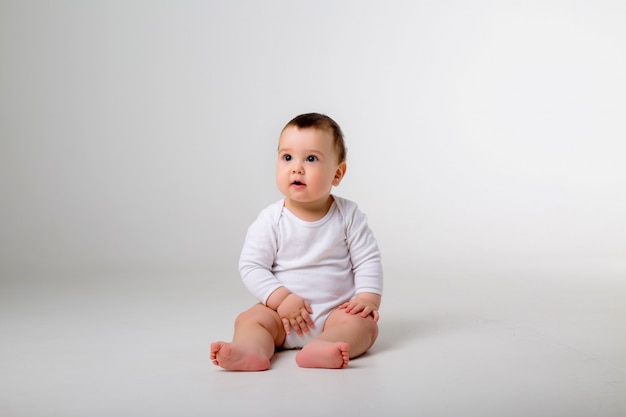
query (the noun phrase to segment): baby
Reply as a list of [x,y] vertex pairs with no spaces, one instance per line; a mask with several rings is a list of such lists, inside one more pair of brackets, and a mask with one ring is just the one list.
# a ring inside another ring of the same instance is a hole
[[346,173],[346,150],[342,131],[336,122],[326,115],[309,113],[295,117],[283,129],[279,137],[276,182],[284,198],[263,210],[249,228],[241,254],[239,266],[244,285],[261,301],[237,317],[232,342],[216,342],[211,344],[211,358],[214,364],[228,370],[251,371],[267,370],[276,349],[302,348],[295,357],[298,366],[312,368],[346,368],[350,359],[364,354],[377,339],[383,275],[378,246],[365,216],[352,201],[331,194],[332,186],[338,186]]

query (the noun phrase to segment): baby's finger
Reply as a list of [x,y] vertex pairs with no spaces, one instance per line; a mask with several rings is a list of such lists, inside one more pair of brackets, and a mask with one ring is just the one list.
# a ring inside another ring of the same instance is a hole
[[299,316],[296,318],[297,326],[297,330],[300,332],[297,334],[301,335],[303,333],[309,333],[309,330],[303,317]]
[[297,335],[301,336],[302,335],[302,331],[297,319],[292,319],[291,321],[291,325],[294,329],[296,331]]
[[361,304],[356,304],[356,303],[351,306],[351,308],[347,311],[354,315],[359,313],[363,311],[365,308],[365,306]]
[[314,323],[310,316],[307,312],[303,312],[302,315],[303,318],[306,323],[310,328],[315,328]]
[[290,333],[290,323],[288,319],[287,318],[283,318],[282,321],[284,329],[287,335],[291,334]]
[[378,322],[380,317],[378,312],[377,310],[373,310],[372,313],[373,318],[375,322]]
[[354,307],[354,303],[352,302],[346,302],[340,307],[344,309],[346,313],[349,313]]
[[379,314],[377,310],[369,307],[366,307],[361,314],[361,317],[365,318],[371,315],[375,322],[378,322],[379,318]]

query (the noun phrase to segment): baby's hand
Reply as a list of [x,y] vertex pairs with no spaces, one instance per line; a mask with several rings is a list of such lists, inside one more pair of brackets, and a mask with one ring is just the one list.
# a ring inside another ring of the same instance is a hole
[[309,334],[310,332],[309,328],[314,328],[314,324],[310,316],[312,310],[308,302],[297,295],[292,293],[285,298],[278,307],[277,312],[282,321],[286,334],[290,334],[292,326],[296,332],[300,337],[304,333]]
[[376,323],[379,319],[379,314],[376,306],[373,302],[364,299],[360,299],[357,297],[339,306],[339,309],[344,309],[346,313],[355,315],[360,313],[360,316],[365,318],[371,315]]

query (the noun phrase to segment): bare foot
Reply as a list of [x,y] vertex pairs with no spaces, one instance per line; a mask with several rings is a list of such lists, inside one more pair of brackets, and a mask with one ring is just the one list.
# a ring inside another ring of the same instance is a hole
[[219,366],[227,370],[236,371],[263,371],[269,369],[270,365],[270,360],[257,352],[247,349],[242,348],[231,343],[223,342],[216,342],[211,344],[211,359],[215,365]]
[[349,360],[349,344],[344,342],[331,342],[320,340],[313,340],[304,347],[296,356],[296,362],[300,367],[311,368],[319,368],[338,369],[347,367]]

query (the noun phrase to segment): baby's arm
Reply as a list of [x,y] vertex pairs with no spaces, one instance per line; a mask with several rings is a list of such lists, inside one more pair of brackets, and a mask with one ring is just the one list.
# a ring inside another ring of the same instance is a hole
[[283,324],[286,333],[290,334],[292,326],[300,337],[304,333],[310,333],[309,328],[313,328],[314,324],[310,316],[312,310],[309,303],[301,297],[292,293],[286,287],[280,287],[271,294],[266,301],[266,305],[277,312]]
[[376,323],[379,319],[379,315],[378,310],[380,306],[381,296],[374,293],[364,292],[358,294],[351,300],[339,306],[339,309],[344,309],[347,314],[359,314],[364,318],[371,315]]
[[367,223],[367,218],[354,204],[347,214],[351,220],[348,224],[347,231],[347,239],[354,275],[356,295],[353,299],[341,305],[340,308],[351,314],[359,314],[363,317],[372,316],[376,322],[379,318],[378,310],[380,306],[383,283],[383,275],[380,252],[375,238]]

